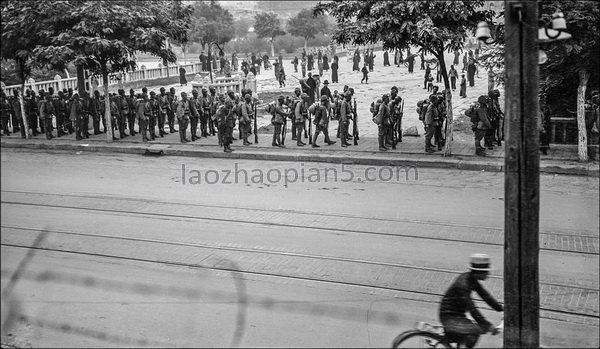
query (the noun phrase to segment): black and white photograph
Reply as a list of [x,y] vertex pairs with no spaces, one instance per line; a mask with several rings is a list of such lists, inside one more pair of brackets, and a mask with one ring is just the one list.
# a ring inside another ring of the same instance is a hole
[[600,344],[600,27],[600,2],[568,0],[292,0],[0,0],[0,66],[1,70],[0,189],[1,348],[598,348]]

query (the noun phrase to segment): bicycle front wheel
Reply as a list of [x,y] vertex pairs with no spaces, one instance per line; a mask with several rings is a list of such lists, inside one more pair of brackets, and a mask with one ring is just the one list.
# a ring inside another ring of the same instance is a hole
[[450,349],[453,348],[445,342],[441,340],[444,338],[439,335],[433,333],[422,331],[406,331],[397,336],[394,340],[392,344],[392,348],[446,348]]

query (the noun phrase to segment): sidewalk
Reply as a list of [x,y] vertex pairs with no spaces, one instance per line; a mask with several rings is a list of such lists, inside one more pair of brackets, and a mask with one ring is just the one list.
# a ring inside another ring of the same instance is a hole
[[[427,168],[449,168],[467,170],[502,172],[504,168],[504,146],[495,148],[484,157],[475,156],[474,142],[458,141],[453,142],[453,156],[445,158],[440,151],[430,155],[424,152],[424,137],[403,137],[403,142],[398,144],[397,149],[384,152],[378,150],[377,139],[372,137],[360,137],[359,145],[342,148],[338,139],[332,137],[336,144],[329,146],[324,144],[322,134],[318,140],[319,148],[313,148],[309,145],[298,147],[288,131],[285,149],[271,146],[272,135],[259,133],[259,143],[244,147],[239,139],[232,143],[233,153],[226,153],[218,145],[217,136],[211,136],[192,142],[183,144],[179,142],[179,133],[172,133],[145,144],[138,135],[107,143],[105,134],[93,135],[88,139],[76,142],[74,134],[48,140],[39,135],[28,140],[21,139],[19,133],[1,137],[0,144],[1,148],[16,148],[72,151],[76,153],[87,152],[145,154],[149,148],[165,155],[211,158],[250,159],[272,161],[344,163],[359,165],[392,166],[413,166]],[[599,177],[599,162],[581,163],[577,161],[577,146],[552,145],[547,155],[540,155],[540,173],[564,174]],[[335,130],[332,126],[329,133],[335,135]],[[254,134],[248,138],[253,142]],[[237,138],[237,130],[233,134]],[[302,140],[308,144],[307,139]]]

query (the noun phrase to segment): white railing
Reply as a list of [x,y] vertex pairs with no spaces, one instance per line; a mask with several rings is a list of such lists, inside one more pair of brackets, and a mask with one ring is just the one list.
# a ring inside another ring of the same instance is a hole
[[230,90],[237,94],[241,93],[241,89],[247,88],[251,89],[253,93],[257,93],[257,86],[255,76],[250,72],[245,78],[240,74],[235,73],[230,77],[218,77],[213,79],[213,83],[211,83],[208,74],[198,74],[196,75],[192,84],[193,89],[199,92],[204,88],[214,87],[217,93],[225,93]]
[[[114,74],[109,76],[109,86],[122,84],[126,82],[143,81],[152,80],[169,77],[175,77],[179,76],[179,68],[182,67],[186,70],[186,74],[197,74],[201,72],[201,63],[190,63],[177,66],[162,67],[147,69],[142,65],[141,69],[124,73]],[[71,88],[77,90],[77,77],[63,79],[60,75],[56,75],[54,80],[49,81],[35,82],[33,78],[28,79],[25,85],[25,89],[32,89],[36,94],[41,90],[48,91],[50,86],[56,91],[60,91]],[[91,91],[96,87],[102,87],[103,83],[101,78],[90,78],[85,81],[86,91]],[[13,85],[4,87],[6,95],[13,95],[15,89],[20,89],[22,85]],[[213,71],[220,71],[220,65],[217,60],[217,64]]]

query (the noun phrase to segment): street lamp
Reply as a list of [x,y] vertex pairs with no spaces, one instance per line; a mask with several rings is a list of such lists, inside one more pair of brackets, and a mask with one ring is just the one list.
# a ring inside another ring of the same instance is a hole
[[[538,23],[542,26],[538,30],[538,43],[546,43],[558,40],[563,40],[571,38],[571,34],[566,32],[566,21],[564,18],[564,14],[557,9],[553,15],[550,24],[540,19]],[[495,35],[496,39],[493,38],[491,34],[490,28],[487,22],[483,21],[478,24],[475,34],[475,37],[486,44],[492,44],[498,42],[497,39],[500,35],[500,29],[505,25],[499,25],[495,27]]]

